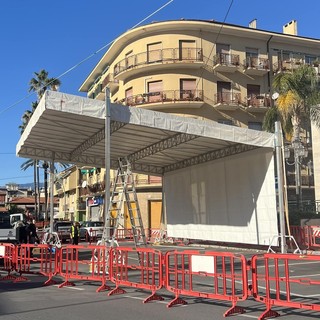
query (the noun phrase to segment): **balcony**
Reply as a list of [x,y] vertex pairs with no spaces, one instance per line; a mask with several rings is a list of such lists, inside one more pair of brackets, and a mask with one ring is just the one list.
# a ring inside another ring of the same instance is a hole
[[289,72],[294,70],[298,68],[303,64],[305,64],[304,60],[302,59],[288,59],[284,60],[279,60],[273,65],[273,69],[275,73],[284,72],[289,71]]
[[200,108],[204,104],[203,95],[203,90],[164,90],[166,91],[153,92],[145,93],[132,96],[126,98],[118,101],[118,103],[129,106],[137,106],[147,108],[147,109],[158,110],[170,108],[179,108],[183,107],[192,108]]
[[258,76],[262,76],[266,74],[266,73],[270,71],[270,67],[269,60],[267,59],[256,57],[247,57],[244,61],[243,66],[244,64],[244,73],[249,75]]
[[271,100],[269,96],[262,94],[260,95],[250,95],[246,97],[246,99],[245,103],[246,107],[250,109],[250,112],[266,112],[266,111],[270,106],[271,108]]
[[221,93],[216,93],[214,97],[214,107],[218,110],[230,111],[239,109],[242,105],[241,99],[241,95],[240,93],[222,92],[224,93],[219,92]]
[[163,69],[182,68],[199,68],[199,65],[203,65],[203,60],[202,49],[198,48],[168,48],[144,52],[134,55],[132,55],[118,62],[114,67],[114,77],[118,80],[125,80],[129,77],[136,75],[142,71],[149,72],[153,72],[159,70],[159,68]]
[[240,60],[239,55],[222,53],[218,53],[213,59],[213,70],[215,71],[232,73],[238,70],[240,65]]
[[103,79],[102,84],[102,88],[108,87],[111,90],[109,91],[113,91],[119,87],[119,80],[115,79],[113,73],[110,73]]

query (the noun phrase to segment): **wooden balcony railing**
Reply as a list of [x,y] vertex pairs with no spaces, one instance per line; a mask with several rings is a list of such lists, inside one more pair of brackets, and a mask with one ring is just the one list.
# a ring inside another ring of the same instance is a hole
[[122,60],[117,63],[114,67],[114,76],[115,76],[122,72],[130,69],[135,67],[149,65],[154,63],[173,62],[178,62],[176,61],[185,62],[199,61],[199,62],[203,61],[202,49],[198,48],[166,48],[163,49],[148,51],[129,56]]

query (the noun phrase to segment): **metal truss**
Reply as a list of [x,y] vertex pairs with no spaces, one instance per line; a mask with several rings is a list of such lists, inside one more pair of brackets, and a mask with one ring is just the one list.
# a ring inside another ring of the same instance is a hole
[[[104,139],[105,139],[105,128],[102,128],[101,130],[96,133],[91,137],[85,141],[75,149],[71,152],[71,158],[81,154],[96,144]],[[110,123],[110,134],[118,130],[124,126],[125,126],[125,123],[114,121]]]
[[254,146],[241,144],[235,144],[237,145],[230,146],[226,148],[221,149],[208,152],[204,154],[198,155],[194,157],[169,165],[163,168],[164,173],[184,168],[203,163],[218,159],[224,158],[233,155],[238,154],[259,148]]
[[199,136],[182,133],[184,134],[177,134],[173,136],[155,143],[128,156],[128,160],[132,163],[132,165],[137,161],[141,159],[155,154],[174,147],[192,140],[197,138]]

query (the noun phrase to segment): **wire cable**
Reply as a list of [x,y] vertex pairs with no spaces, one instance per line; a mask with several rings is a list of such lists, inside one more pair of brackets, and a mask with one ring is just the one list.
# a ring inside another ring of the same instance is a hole
[[[233,5],[234,0],[231,0],[231,2],[227,11],[224,18],[223,22],[222,22],[215,40],[215,42],[213,45],[205,63],[205,67],[208,66],[208,62],[210,61],[210,58],[213,53],[214,50],[216,46],[216,44],[219,38],[223,28],[226,22],[228,16]],[[204,68],[203,68],[200,76],[197,82],[196,87],[196,91],[197,89],[201,78],[202,78],[204,70]]]
[[[111,41],[103,46],[99,49],[88,56],[61,74],[57,77],[53,78],[53,80],[47,84],[45,85],[49,87],[51,83],[56,80],[61,78],[72,71],[73,70],[77,68],[85,62],[87,61],[100,52],[111,45],[116,39],[116,38]],[[168,5],[174,1],[175,0],[171,0],[156,10],[139,22],[129,29],[130,30],[140,25],[145,21],[157,13]],[[17,105],[24,101],[34,94],[35,94],[35,92],[31,92],[26,96],[15,102],[4,109],[0,111],[0,115],[16,106]],[[42,87],[41,86],[40,90],[44,88]]]

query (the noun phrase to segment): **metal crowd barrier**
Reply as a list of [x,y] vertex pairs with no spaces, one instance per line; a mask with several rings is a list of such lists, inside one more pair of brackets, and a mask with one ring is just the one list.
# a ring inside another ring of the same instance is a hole
[[[301,309],[309,310],[320,311],[320,302],[318,295],[314,295],[314,290],[319,291],[320,279],[319,274],[308,274],[308,268],[304,269],[302,275],[298,275],[295,266],[298,262],[320,263],[320,257],[309,255],[277,254],[266,254],[253,256],[252,261],[252,294],[255,300],[265,304],[266,309],[258,320],[279,316],[279,313],[271,309],[273,306],[277,306]],[[303,285],[305,293],[306,289],[309,293],[303,295],[299,294],[300,289]]]

